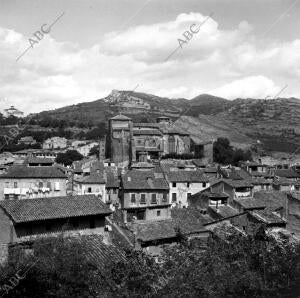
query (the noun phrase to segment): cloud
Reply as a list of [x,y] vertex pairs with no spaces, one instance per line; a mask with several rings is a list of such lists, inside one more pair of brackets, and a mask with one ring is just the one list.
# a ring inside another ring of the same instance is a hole
[[222,30],[214,16],[201,26],[200,30],[165,62],[166,57],[179,46],[178,39],[184,39],[183,34],[194,24],[200,24],[208,17],[199,13],[179,14],[174,20],[147,25],[136,26],[123,31],[107,32],[98,44],[84,48],[75,43],[58,41],[52,37],[51,32],[32,48],[16,63],[16,58],[29,46],[28,39],[21,34],[10,29],[0,28],[0,98],[7,98],[10,103],[27,112],[34,112],[101,98],[109,94],[112,89],[131,90],[139,83],[138,91],[176,98],[182,97],[191,98],[202,93],[210,93],[231,99],[238,97],[255,97],[262,98],[275,95],[285,84],[289,85],[283,96],[293,95],[300,96],[300,88],[298,84],[300,73],[300,39],[283,43],[273,41],[266,43],[254,35],[251,24],[244,21],[231,30]]
[[273,81],[263,76],[254,76],[252,77],[248,77],[238,80],[232,82],[221,87],[211,91],[212,95],[223,97],[230,99],[241,98],[264,98],[268,96],[272,98],[281,90],[275,85]]

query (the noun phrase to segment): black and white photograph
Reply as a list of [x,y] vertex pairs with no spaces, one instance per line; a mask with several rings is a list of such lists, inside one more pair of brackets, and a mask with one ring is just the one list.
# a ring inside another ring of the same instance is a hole
[[300,298],[300,0],[0,0],[0,297],[21,298],[178,298]]

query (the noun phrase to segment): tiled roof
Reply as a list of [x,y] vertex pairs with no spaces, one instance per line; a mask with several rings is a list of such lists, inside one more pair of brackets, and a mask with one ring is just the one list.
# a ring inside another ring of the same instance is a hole
[[203,168],[204,173],[217,173],[218,171],[217,167],[205,167],[207,168]]
[[113,262],[123,261],[126,259],[126,255],[124,251],[118,247],[112,244],[107,244],[103,242],[103,235],[84,235],[80,237],[80,242],[84,244],[87,249],[85,249],[85,253],[90,261],[97,265],[97,267],[104,270],[109,265]]
[[94,172],[89,175],[81,178],[77,178],[76,181],[80,182],[78,183],[89,184],[105,184],[106,182],[103,176],[103,173],[100,173]]
[[171,210],[171,214],[172,218],[176,223],[176,227],[180,229],[180,231],[184,234],[189,234],[199,232],[205,230],[204,225],[204,224],[209,222],[213,220],[212,219],[209,215],[205,215],[200,212],[200,210],[193,208],[172,208]]
[[118,188],[119,186],[119,181],[117,177],[116,177],[112,171],[106,171],[106,188]]
[[296,184],[297,184],[297,181],[294,181],[288,178],[284,177],[280,177],[278,178],[276,177],[273,182],[274,185],[278,185],[289,186]]
[[258,177],[254,178],[254,177],[250,179],[249,178],[249,182],[250,182],[254,185],[260,185],[262,184],[267,185],[271,185],[272,183],[273,182],[269,179],[267,179],[263,177]]
[[247,198],[235,200],[245,208],[245,209],[266,208],[270,209],[272,211],[276,210],[280,208],[285,207],[285,205],[287,194],[286,192],[274,191],[259,191],[254,193],[253,198]]
[[155,123],[133,123],[133,127],[135,128],[139,127],[154,128],[159,128],[159,124]]
[[205,189],[193,195],[191,195],[191,197],[199,195],[203,195],[208,197],[210,198],[221,199],[228,198],[229,196],[228,194],[221,192],[216,192],[212,191],[209,187],[208,189]]
[[12,219],[14,222],[18,223],[63,218],[75,217],[101,214],[106,215],[113,213],[100,199],[93,195],[83,195],[81,196],[50,197],[44,198],[16,200],[10,200],[0,201],[0,205]]
[[252,171],[251,174],[251,176],[256,177],[272,178],[274,177],[274,174],[266,172],[264,172]]
[[203,159],[194,159],[193,162],[194,165],[198,167],[204,167],[207,165],[201,160]]
[[240,161],[241,165],[252,166],[263,166],[263,165],[257,162],[253,161],[241,161],[241,163]]
[[40,158],[31,156],[29,157],[24,161],[26,162],[27,160],[27,163],[31,163],[46,164],[53,164],[54,162],[54,160],[49,158]]
[[162,136],[162,133],[157,129],[150,129],[152,130],[146,129],[134,129],[133,131],[133,135],[149,135]]
[[276,170],[275,170],[274,174],[279,177],[292,178],[300,178],[300,175],[297,173],[292,169],[278,169]]
[[147,168],[151,169],[155,167],[153,164],[146,162],[136,162],[138,163],[133,163],[131,167],[134,168]]
[[144,242],[158,240],[171,238],[175,238],[177,236],[176,229],[176,224],[173,220],[169,219],[165,219],[167,220],[156,221],[140,222],[132,224],[131,227],[135,235],[137,240],[140,240]]
[[181,170],[177,171],[173,171],[175,172],[170,171],[166,176],[168,181],[173,182],[191,182],[189,183],[198,182],[207,182],[209,181],[208,178],[203,175],[202,171],[197,170],[193,171],[184,171]]
[[241,180],[224,179],[220,180],[234,188],[247,187],[253,187],[253,185],[249,181],[241,179]]
[[159,127],[163,134],[173,134],[184,135],[188,135],[190,134],[173,124],[165,123],[158,123]]
[[218,209],[216,207],[210,206],[209,208],[215,212],[215,213],[220,215],[220,217],[225,218],[233,216],[238,214],[239,212],[235,209],[230,206],[226,205],[222,206],[219,206]]
[[126,173],[126,174],[122,176],[122,185],[125,190],[135,189],[148,190],[169,190],[169,186],[167,182],[164,178],[156,178],[154,174],[155,172],[152,170],[147,170],[143,171],[139,170],[131,170]]
[[261,221],[267,224],[284,224],[287,222],[272,212],[268,209],[263,209],[265,210],[256,210],[250,213],[253,216],[260,221]]
[[14,166],[10,167],[7,173],[3,175],[0,176],[0,180],[2,178],[66,178],[66,176],[61,170],[54,166],[34,167],[21,166],[17,165],[19,166]]
[[109,119],[112,120],[122,120],[127,121],[132,119],[124,115],[120,114],[115,116]]

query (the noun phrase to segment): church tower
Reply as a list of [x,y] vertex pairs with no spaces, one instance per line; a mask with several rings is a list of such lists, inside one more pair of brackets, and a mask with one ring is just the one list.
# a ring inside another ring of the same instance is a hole
[[133,133],[132,129],[133,125],[132,123],[132,119],[120,114],[114,117],[109,119],[109,137],[108,144],[110,156],[111,161],[119,165],[126,166],[131,164],[133,156]]

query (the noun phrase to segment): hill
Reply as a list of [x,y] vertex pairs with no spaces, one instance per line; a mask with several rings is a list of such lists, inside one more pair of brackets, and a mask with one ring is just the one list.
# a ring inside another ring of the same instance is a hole
[[48,117],[72,122],[74,124],[90,122],[92,126],[100,122],[105,122],[111,117],[121,112],[133,119],[134,122],[153,122],[156,117],[163,115],[168,116],[181,127],[196,137],[215,139],[219,137],[227,137],[235,144],[243,147],[257,140],[262,142],[267,150],[294,152],[300,145],[300,100],[295,98],[286,99],[282,98],[270,100],[256,99],[237,99],[232,101],[219,97],[203,94],[189,100],[183,98],[177,99],[172,99],[139,92],[113,90],[107,97],[93,101],[65,107],[51,111],[45,111],[35,115],[34,118],[38,120]]

